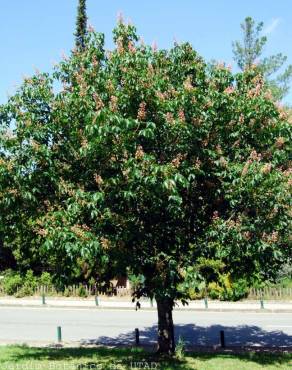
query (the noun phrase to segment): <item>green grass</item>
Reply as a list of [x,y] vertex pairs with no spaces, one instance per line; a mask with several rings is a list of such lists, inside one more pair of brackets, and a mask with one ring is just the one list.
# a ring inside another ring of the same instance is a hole
[[140,349],[77,348],[64,348],[60,349],[48,348],[34,348],[23,346],[6,346],[0,348],[0,370],[19,370],[23,369],[30,370],[38,369],[56,370],[60,369],[64,370],[69,369],[100,369],[104,370],[109,369],[159,369],[165,370],[174,369],[185,370],[189,369],[224,370],[243,370],[272,369],[283,369],[292,370],[292,354],[284,354],[250,353],[237,355],[233,354],[219,354],[197,353],[187,354],[181,359],[162,359],[157,357],[153,354],[147,353]]

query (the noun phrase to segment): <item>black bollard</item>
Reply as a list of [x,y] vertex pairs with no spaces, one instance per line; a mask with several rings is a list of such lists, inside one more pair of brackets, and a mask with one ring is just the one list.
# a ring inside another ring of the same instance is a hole
[[139,330],[137,327],[135,330],[135,340],[136,346],[139,346],[140,345]]
[[220,343],[222,348],[225,348],[225,337],[224,332],[222,329],[220,332]]

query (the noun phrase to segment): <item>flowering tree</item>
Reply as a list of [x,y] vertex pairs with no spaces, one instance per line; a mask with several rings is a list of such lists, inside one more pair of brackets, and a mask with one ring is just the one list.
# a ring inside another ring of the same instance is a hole
[[[235,75],[223,65],[209,68],[188,43],[176,45],[169,51],[147,46],[139,42],[135,28],[120,21],[114,32],[115,50],[105,53],[103,36],[91,30],[86,37],[84,48],[73,51],[69,59],[62,61],[52,76],[40,74],[26,80],[17,93],[1,108],[0,225],[6,244],[28,246],[36,252],[40,250],[56,255],[59,262],[73,266],[77,258],[94,261],[101,283],[118,273],[143,276],[134,293],[134,299],[142,296],[155,297],[158,309],[158,343],[160,352],[172,352],[174,348],[172,312],[176,300],[188,300],[187,291],[182,288],[191,266],[222,263],[232,278],[243,277],[270,278],[291,252],[288,237],[291,176],[288,141],[291,136],[291,125],[285,111],[275,105],[256,70],[250,69]],[[61,91],[54,92],[55,81],[62,85]],[[201,280],[200,270],[195,270],[196,279]]]

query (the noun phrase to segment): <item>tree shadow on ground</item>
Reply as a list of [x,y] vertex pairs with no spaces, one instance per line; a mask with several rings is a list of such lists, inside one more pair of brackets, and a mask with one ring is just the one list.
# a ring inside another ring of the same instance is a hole
[[[188,324],[184,325],[175,325],[175,338],[177,343],[179,338],[182,338],[187,347],[206,346],[215,346],[219,344],[220,331],[224,330],[225,336],[225,342],[228,347],[250,346],[282,348],[290,347],[292,350],[292,336],[289,335],[281,331],[266,331],[259,327],[255,326],[230,326],[214,325],[206,327],[197,326],[192,324]],[[115,345],[125,345],[130,346],[135,344],[135,336],[134,332],[121,333],[118,337],[108,337],[104,336],[93,339],[82,339],[81,344],[85,345],[92,344]],[[142,345],[155,346],[157,339],[157,326],[140,329],[140,342]]]
[[[146,351],[139,347],[113,348],[105,347],[83,348],[62,348],[58,347],[50,348],[41,348],[29,347],[26,345],[21,346],[8,346],[10,352],[6,359],[20,368],[23,362],[40,361],[42,362],[53,361],[56,366],[51,368],[57,368],[58,362],[66,361],[67,364],[74,359],[75,365],[67,368],[80,370],[83,369],[107,369],[120,368],[119,365],[123,365],[123,369],[133,368],[133,364],[137,363],[150,365],[151,364],[159,364],[159,368],[165,369],[163,365],[171,366],[171,369],[178,369],[182,370],[190,368],[185,366],[186,361],[183,359],[164,357],[166,358],[160,357],[154,353]],[[152,368],[158,368],[158,366],[153,365]]]
[[[251,361],[263,366],[271,364],[280,365],[291,365],[291,356],[277,353],[272,353],[273,349],[284,348],[292,350],[292,337],[280,331],[266,331],[256,326],[242,326],[230,327],[218,325],[204,327],[188,324],[190,325],[176,325],[176,342],[180,336],[188,349],[193,349],[193,352],[187,353],[187,358],[197,359],[204,362],[215,358],[232,359],[240,359],[240,361]],[[121,333],[118,337],[100,337],[92,339],[81,339],[82,348],[48,348],[12,347],[9,356],[11,362],[16,363],[23,361],[70,361],[75,360],[81,363],[75,369],[99,369],[102,362],[102,369],[108,369],[113,364],[120,364],[126,368],[131,368],[131,362],[143,361],[159,363],[159,368],[170,369],[189,369],[185,359],[164,360],[156,356],[154,352],[157,338],[157,326],[151,326],[140,330],[140,336],[141,348],[135,346],[135,337],[134,332]],[[225,331],[227,349],[248,346],[256,348],[270,348],[267,352],[257,352],[253,350],[248,354],[244,348],[241,353],[222,353],[212,349],[214,345],[218,345],[220,329]],[[92,345],[102,345],[108,347],[86,347]],[[146,353],[142,348],[147,348]]]

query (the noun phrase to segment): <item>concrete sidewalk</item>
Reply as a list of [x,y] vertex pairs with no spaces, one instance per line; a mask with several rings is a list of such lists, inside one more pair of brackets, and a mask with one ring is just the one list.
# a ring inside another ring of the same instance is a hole
[[[98,297],[98,304],[97,306],[94,297],[83,299],[56,297],[45,297],[45,306],[42,301],[42,297],[28,297],[26,298],[0,297],[0,307],[45,307],[59,308],[102,309],[136,309],[136,303],[134,303],[129,299],[118,299],[114,297],[107,298],[103,297]],[[208,311],[226,312],[230,311],[271,312],[292,312],[292,301],[264,301],[262,309],[260,301],[254,301],[248,300],[237,302],[224,302],[208,300]],[[206,309],[205,303],[202,299],[197,301],[190,301],[188,305],[184,306],[179,302],[175,305],[175,310],[190,310],[205,311]],[[141,309],[156,310],[156,305],[154,300],[152,305],[149,299],[141,299],[139,302],[141,306]]]

